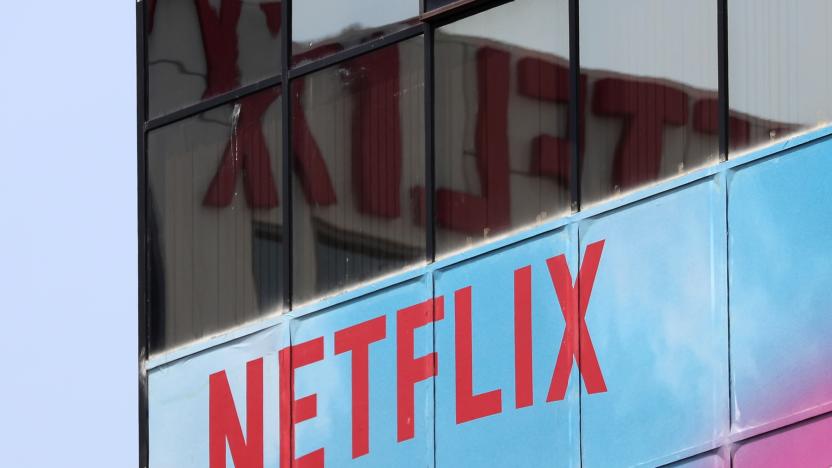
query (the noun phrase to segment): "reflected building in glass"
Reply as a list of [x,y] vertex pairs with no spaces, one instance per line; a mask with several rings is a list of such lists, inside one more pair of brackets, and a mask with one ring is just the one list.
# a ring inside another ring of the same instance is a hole
[[678,2],[582,0],[580,4],[580,58],[582,93],[579,111],[583,118],[581,128],[581,202],[586,206],[689,171],[719,161],[718,104],[717,2],[708,0]]
[[416,215],[425,206],[420,190],[425,184],[423,39],[417,37],[379,49],[292,81],[292,99],[297,105],[292,121],[294,141],[293,254],[294,302],[301,303],[425,262],[426,238],[424,224]]
[[569,16],[567,0],[527,0],[508,4],[443,26],[436,30],[434,56],[435,97],[434,104],[435,148],[435,208],[437,255],[444,255],[569,212],[570,145],[568,139],[567,111],[569,100]]
[[315,304],[398,273],[414,270],[531,229],[554,225],[589,207],[720,162],[760,145],[829,122],[832,87],[827,71],[829,34],[823,20],[832,18],[832,9],[820,0],[802,1],[797,9],[776,1],[516,0],[510,2],[474,0],[305,1],[249,0],[146,0],[141,3],[143,60],[140,164],[144,170],[143,261],[150,351],[162,352],[272,316]]

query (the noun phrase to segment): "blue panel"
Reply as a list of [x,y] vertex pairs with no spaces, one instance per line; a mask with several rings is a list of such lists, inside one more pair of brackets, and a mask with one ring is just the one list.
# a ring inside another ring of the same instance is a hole
[[[397,424],[397,352],[402,344],[397,341],[398,311],[430,300],[432,295],[430,277],[426,276],[400,286],[387,289],[331,309],[297,319],[292,322],[292,342],[294,346],[323,336],[324,343],[323,360],[297,369],[294,382],[296,398],[317,394],[317,416],[296,424],[296,455],[298,458],[323,447],[326,466],[376,467],[433,467],[433,378],[428,378],[414,385],[413,437],[399,442]],[[335,333],[374,320],[382,325],[375,328],[375,336],[368,332],[368,400],[367,419],[369,426],[367,451],[353,459],[353,391],[353,351],[343,351],[336,355]],[[414,359],[430,355],[433,350],[433,326],[429,323],[413,330],[414,343],[412,355]],[[427,303],[430,319],[433,314],[431,303]]]
[[[436,384],[436,464],[441,467],[536,467],[575,467],[579,465],[578,391],[577,368],[565,372],[568,381],[563,400],[547,402],[547,395],[565,326],[555,290],[547,268],[547,259],[563,255],[571,270],[575,272],[577,253],[574,232],[562,230],[463,263],[435,274],[436,298],[443,297],[445,318],[436,324],[436,346],[439,362],[439,374]],[[515,352],[515,298],[529,297],[531,306],[531,359],[516,367],[516,355],[529,356],[527,351]],[[466,315],[470,311],[471,351],[457,353],[457,346],[465,342],[456,334],[466,328],[456,321],[457,313]],[[530,362],[532,379],[521,378],[526,389],[532,388],[530,404],[517,408],[518,395],[528,399],[529,393],[516,390],[516,368],[527,369]],[[515,291],[515,270],[530,266],[528,281],[529,288]],[[465,393],[465,361],[459,358],[469,354],[472,368],[471,390]],[[474,403],[464,403],[468,398],[456,399],[459,388],[465,396],[478,395]],[[470,310],[466,307],[465,290],[470,291]],[[500,390],[499,397],[489,392]]]
[[[149,374],[149,466],[153,468],[204,468],[209,466],[209,375],[224,371],[231,391],[242,431],[246,433],[247,383],[247,362],[262,358],[264,466],[270,468],[278,467],[279,443],[279,380],[278,351],[288,345],[288,327],[282,323],[272,328],[154,369]],[[227,457],[227,466],[233,466],[230,451]]]
[[[725,273],[726,253],[725,199],[720,180],[707,180],[607,215],[585,221],[580,226],[582,262],[588,245],[605,240],[600,263],[588,305],[586,323],[605,378],[607,393],[581,394],[584,467],[611,467],[650,464],[685,450],[711,443],[728,431],[728,397],[726,283]],[[582,345],[582,355],[585,360],[588,346]],[[591,285],[581,284],[582,290]]]
[[832,142],[826,140],[797,149],[787,156],[769,160],[738,170],[729,181],[730,244],[731,361],[733,391],[733,418],[737,429],[758,426],[832,401],[832,285],[832,185],[829,178],[832,173]]

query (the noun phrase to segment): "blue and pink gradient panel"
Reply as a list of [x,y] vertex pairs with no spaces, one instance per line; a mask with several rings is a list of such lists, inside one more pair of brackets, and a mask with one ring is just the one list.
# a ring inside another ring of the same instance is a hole
[[826,468],[832,465],[832,416],[827,416],[763,436],[741,445],[735,450],[733,460],[733,468],[744,468],[773,467],[773,468],[808,467]]
[[738,170],[729,179],[731,346],[731,360],[733,393],[732,410],[734,429],[739,430],[763,426],[832,404],[832,142],[826,140]]
[[581,401],[583,467],[632,466],[642,464],[657,466],[689,451],[708,447],[729,432],[728,387],[728,323],[726,297],[724,188],[716,179],[707,179],[695,184],[614,212],[584,221],[580,226],[582,262],[586,261],[589,246],[603,239],[605,243],[598,273],[587,300],[586,322],[595,352],[603,367],[607,392],[582,397]]

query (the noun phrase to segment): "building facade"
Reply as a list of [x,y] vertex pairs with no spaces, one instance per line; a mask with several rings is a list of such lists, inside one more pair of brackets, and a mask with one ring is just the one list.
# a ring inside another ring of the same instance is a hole
[[281,0],[140,0],[137,4],[138,64],[141,466],[235,468],[338,466],[683,466],[688,467],[829,466],[832,462],[832,236],[832,187],[825,176],[832,168],[832,6],[821,0],[633,0]]

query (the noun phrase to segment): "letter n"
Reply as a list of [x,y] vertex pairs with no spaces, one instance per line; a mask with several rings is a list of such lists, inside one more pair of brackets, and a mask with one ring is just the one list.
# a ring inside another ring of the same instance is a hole
[[263,468],[263,358],[247,362],[246,371],[246,436],[243,435],[240,421],[235,406],[233,398],[225,370],[209,376],[209,446],[210,468],[226,468],[226,440],[228,445],[235,468]]

